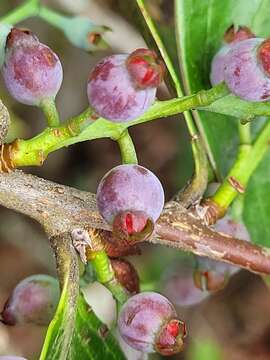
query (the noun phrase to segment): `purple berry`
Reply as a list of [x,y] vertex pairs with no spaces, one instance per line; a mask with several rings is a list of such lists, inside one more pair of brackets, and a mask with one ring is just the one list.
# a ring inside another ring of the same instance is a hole
[[43,100],[50,99],[54,99],[62,83],[63,73],[60,61],[56,54],[47,46],[39,42],[38,38],[30,31],[13,28],[7,37],[5,61],[2,70],[5,83],[11,95],[20,103],[39,106]]
[[161,184],[158,178],[150,171],[142,166],[131,164],[127,164],[118,166],[110,170],[101,180],[97,190],[97,203],[100,214],[108,223],[113,225],[114,232],[120,236],[126,237],[139,235],[140,233],[146,235],[153,229],[153,223],[157,220],[160,215],[164,205],[164,192]]
[[269,40],[265,40],[260,38],[255,38],[253,39],[245,40],[235,45],[229,52],[226,58],[225,64],[224,77],[226,83],[231,92],[235,95],[247,101],[255,101],[259,102],[268,101],[270,98],[270,75],[269,71],[270,55]]
[[151,292],[144,292],[136,295],[130,298],[125,304],[121,310],[118,320],[118,328],[121,336],[126,343],[135,349],[147,353],[157,352],[163,355],[172,355],[180,352],[183,348],[183,340],[186,335],[185,323],[178,319],[176,312],[172,304],[163,296],[157,293]]
[[233,25],[224,33],[223,45],[214,57],[212,61],[211,66],[210,81],[213,86],[223,81],[224,81],[224,76],[225,60],[227,55],[230,50],[235,44],[239,42],[248,39],[256,37],[250,30],[250,29],[244,26],[240,26],[237,30]]
[[33,323],[39,325],[48,325],[54,314],[60,297],[58,281],[53,277],[46,275],[33,275],[22,280],[14,289],[11,295],[7,301],[2,312],[2,319],[5,324],[10,325],[29,323]]
[[181,307],[192,306],[197,304],[204,300],[208,295],[207,293],[203,292],[197,288],[194,284],[193,277],[193,266],[178,266],[171,271],[166,276],[163,282],[162,293],[174,304]]
[[[239,267],[222,262],[217,261],[204,257],[197,257],[197,268],[194,274],[194,281],[196,286],[202,290],[215,291],[219,290],[225,287],[230,276],[234,274],[240,270]],[[246,228],[244,224],[236,222],[232,219],[230,215],[227,215],[221,219],[213,226],[216,231],[220,232],[245,241],[250,241],[250,237]]]
[[127,61],[129,56],[125,54],[108,56],[98,63],[92,71],[89,78],[87,88],[88,99],[90,104],[99,115],[114,122],[124,122],[132,120],[142,115],[154,102],[156,95],[156,87],[149,87],[141,89],[137,86],[127,68]]

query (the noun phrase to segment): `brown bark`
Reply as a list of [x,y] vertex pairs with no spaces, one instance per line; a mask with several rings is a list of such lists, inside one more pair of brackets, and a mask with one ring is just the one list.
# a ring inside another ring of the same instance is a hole
[[[98,213],[94,194],[61,185],[18,171],[7,174],[0,174],[0,204],[6,207],[27,215],[39,222],[45,229],[50,237],[58,236],[64,233],[70,233],[75,228],[91,227],[101,229],[110,230],[109,226],[103,220]],[[203,224],[190,213],[178,204],[170,201],[166,206],[155,228],[155,232],[149,241],[156,243],[173,247],[199,255],[241,266],[249,271],[261,273],[270,274],[270,250],[231,237],[214,231]]]

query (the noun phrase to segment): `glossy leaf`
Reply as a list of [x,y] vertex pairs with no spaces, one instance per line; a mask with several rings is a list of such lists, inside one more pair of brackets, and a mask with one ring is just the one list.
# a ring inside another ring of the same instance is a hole
[[62,292],[56,313],[48,328],[42,351],[39,360],[87,360],[91,359],[116,360],[126,360],[117,342],[111,333],[107,328],[97,317],[79,292],[79,267],[77,255],[71,243],[70,234],[65,236],[55,237],[51,239],[56,256],[60,281],[62,285]]
[[82,296],[79,296],[76,318],[76,325],[72,341],[68,358],[70,360],[75,360],[79,358],[81,360],[101,359],[108,360],[124,360],[126,359],[112,333],[97,317],[86,302]]
[[246,224],[251,235],[253,241],[260,245],[270,247],[270,221],[269,223],[270,205],[269,191],[270,185],[270,156],[269,152],[268,152],[249,182],[245,197],[243,217]]
[[[213,0],[175,0],[176,7],[177,31],[180,47],[180,58],[186,91],[189,94],[210,86],[209,77],[211,59],[220,47],[224,31],[232,24],[249,26],[257,36],[266,37],[270,36],[269,8],[270,0],[256,0],[252,1],[240,0],[229,0],[225,1]],[[244,102],[238,98],[229,95],[217,101],[208,107],[208,111],[219,112],[225,115],[216,114],[201,110],[197,114],[197,123],[202,132],[208,147],[210,158],[217,172],[223,176],[227,173],[236,154],[238,141],[237,120],[226,115],[230,114],[234,116],[248,118],[255,104]],[[253,242],[270,247],[270,224],[268,220],[270,208],[270,201],[268,191],[270,184],[270,179],[269,154],[253,175],[247,189],[244,205],[244,220],[250,232]],[[252,126],[253,130],[258,131],[258,126]],[[262,106],[268,107],[268,103]]]
[[[260,36],[265,36],[270,34],[270,24],[268,20],[268,9],[270,4],[270,0],[257,0],[251,1],[241,0],[237,1],[233,0],[224,1],[214,0],[175,0],[176,31],[179,42],[180,48],[179,54],[184,80],[185,89],[187,93],[193,93],[199,90],[210,87],[209,78],[211,59],[221,46],[223,35],[227,28],[232,24],[250,26],[253,32]],[[196,116],[197,124],[201,131],[207,145],[209,156],[217,173],[225,176],[236,154],[238,142],[237,125],[237,120],[223,115],[199,111]],[[224,108],[222,112],[226,114],[225,106],[229,104],[230,99],[224,99]],[[219,100],[217,104],[213,104],[212,110],[222,104],[223,100]]]

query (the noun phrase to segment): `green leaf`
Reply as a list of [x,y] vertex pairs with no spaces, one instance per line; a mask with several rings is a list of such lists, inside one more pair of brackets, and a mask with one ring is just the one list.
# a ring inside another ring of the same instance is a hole
[[253,241],[258,244],[265,246],[270,247],[270,221],[269,223],[270,205],[269,191],[270,185],[270,153],[268,152],[259,166],[256,170],[249,182],[245,197],[244,204],[244,210],[243,215],[244,221],[247,226],[250,233]]
[[7,37],[11,30],[12,26],[5,24],[0,23],[0,68],[1,68],[4,62],[5,54],[5,49]]
[[51,243],[56,256],[59,277],[62,288],[61,296],[56,313],[48,328],[42,351],[39,360],[86,360],[90,359],[115,360],[126,360],[117,342],[111,333],[103,323],[99,320],[80,294],[79,289],[79,266],[77,256],[71,242],[70,234],[62,234],[51,239]]
[[97,317],[85,301],[82,295],[79,298],[76,317],[76,326],[71,345],[68,360],[75,360],[79,358],[81,360],[101,359],[108,360],[125,360],[125,357],[111,332]]
[[[270,0],[256,0],[252,1],[240,0],[239,1],[231,0],[222,1],[218,0],[175,0],[176,31],[179,45],[179,56],[183,74],[186,93],[190,94],[206,88],[210,88],[209,76],[211,60],[220,47],[224,33],[229,26],[233,24],[250,26],[252,30],[259,36],[270,35],[269,10]],[[237,120],[227,116],[199,111],[196,117],[197,124],[207,145],[208,153],[215,171],[223,176],[225,176],[236,154],[238,141],[237,126]],[[225,108],[231,100],[224,98],[224,108],[223,113],[227,113]],[[222,105],[223,100],[219,100],[211,109],[213,112],[215,107]]]
[[79,295],[79,268],[77,256],[71,242],[71,238],[69,234],[61,234],[50,239],[56,258],[58,271],[58,275],[62,290],[60,300],[55,315],[48,328],[46,336],[39,360],[66,360],[68,355],[71,342],[75,326],[75,321],[78,297]]

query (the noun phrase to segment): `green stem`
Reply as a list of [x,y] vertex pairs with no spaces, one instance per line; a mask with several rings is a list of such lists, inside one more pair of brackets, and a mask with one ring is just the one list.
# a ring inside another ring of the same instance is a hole
[[57,12],[52,10],[45,6],[41,6],[38,14],[40,18],[41,18],[50,24],[62,30],[67,26],[68,26],[69,17],[63,15]]
[[10,151],[14,167],[36,165],[42,165],[43,162],[50,153],[63,147],[71,145],[79,142],[101,138],[110,138],[117,140],[121,137],[128,127],[160,118],[180,113],[188,109],[195,108],[212,102],[228,93],[228,89],[224,86],[219,86],[206,91],[202,91],[194,95],[165,101],[158,101],[142,116],[134,121],[123,123],[114,123],[101,118],[96,119],[94,111],[90,109],[58,126],[52,128],[48,128],[33,138],[26,140],[19,139],[14,145],[14,151]]
[[111,266],[110,261],[105,251],[99,251],[95,253],[91,262],[95,270],[97,276],[97,280],[102,284],[107,287],[115,298],[120,304],[124,304],[128,298],[128,293],[117,280]]
[[17,7],[6,15],[1,18],[0,17],[0,22],[13,25],[26,19],[29,17],[38,15],[39,9],[39,0],[26,0],[22,5]]
[[249,145],[242,145],[237,158],[227,177],[226,181],[222,184],[212,199],[217,205],[223,209],[227,209],[239,193],[236,188],[232,186],[230,181],[227,181],[232,178],[236,180],[240,184],[243,189],[245,189],[251,176],[263,158],[265,154],[269,148],[270,132],[270,124],[268,121],[258,136],[252,147]]
[[250,126],[250,122],[248,122],[244,124],[241,123],[241,120],[238,124],[238,128],[240,144],[242,145],[246,145],[251,144],[251,137]]
[[[189,111],[184,111],[184,115],[187,127],[192,140],[191,144],[195,165],[195,170],[191,185],[185,195],[188,202],[188,197],[196,198],[198,192],[201,192],[200,187],[204,192],[205,188],[204,184],[205,182],[205,175],[207,179],[208,170],[207,163],[208,162],[204,147],[200,141],[193,141],[198,135],[198,131],[191,114]],[[174,84],[175,89],[178,97],[182,97],[184,95],[180,85],[179,78],[175,70],[175,67],[172,62],[169,56],[157,29],[154,22],[149,14],[144,0],[136,0],[139,8],[149,29],[154,40],[160,52],[165,63],[171,78]],[[191,194],[194,190],[196,194]]]
[[125,130],[127,131],[124,131],[123,135],[119,137],[117,141],[119,146],[121,155],[122,163],[125,164],[137,164],[138,162],[136,152],[132,139],[129,134],[128,129]]
[[48,126],[50,127],[54,127],[59,126],[60,122],[59,116],[54,99],[45,99],[41,102],[40,107],[44,114],[47,121]]

